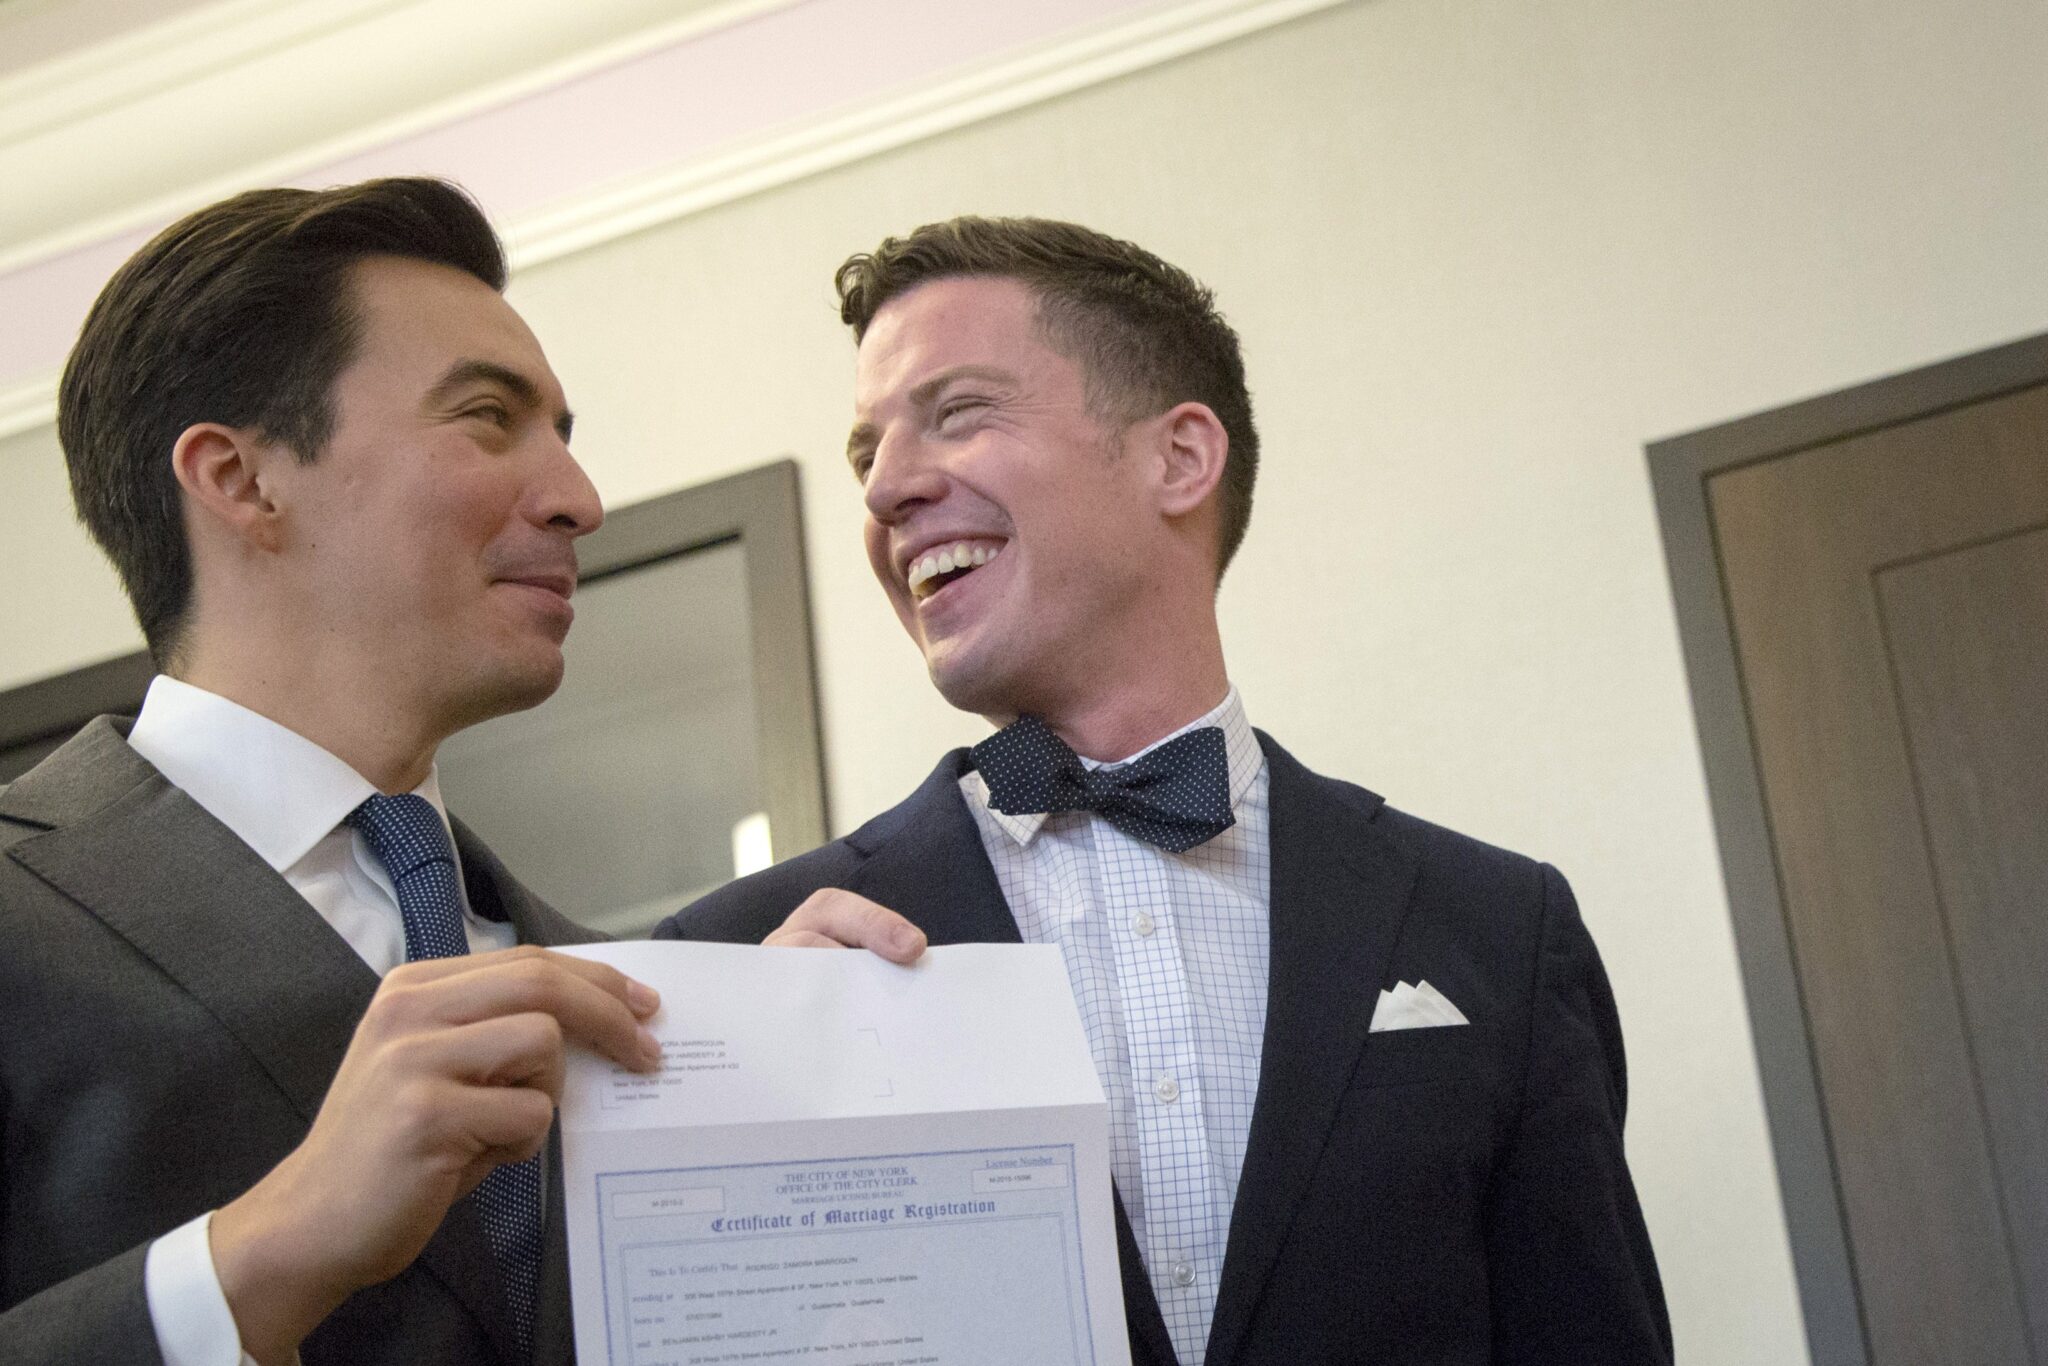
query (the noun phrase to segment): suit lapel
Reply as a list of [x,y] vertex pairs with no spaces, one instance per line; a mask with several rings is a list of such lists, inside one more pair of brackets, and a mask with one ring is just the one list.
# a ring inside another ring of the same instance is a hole
[[543,1253],[536,1289],[536,1314],[532,1360],[534,1366],[552,1366],[556,1363],[575,1363],[574,1331],[565,1226],[566,1195],[562,1164],[561,1133],[558,1122],[548,1142],[546,1157],[548,1171]]
[[[380,979],[295,890],[240,840],[133,751],[105,717],[4,793],[0,814],[50,827],[48,833],[23,840],[8,851],[13,858],[102,921],[205,1007],[254,1059],[310,1126]],[[505,1361],[518,1359],[493,1258],[474,1204],[465,1198],[452,1207],[417,1262],[464,1305]],[[558,915],[516,882],[482,844],[457,823],[466,887],[479,914],[513,921],[522,942],[581,942],[598,937]]]
[[[519,943],[551,946],[597,942],[607,938],[561,915],[517,880],[491,850],[459,820],[450,818],[471,909],[484,918],[512,923]],[[559,1126],[550,1137],[547,1152],[547,1214],[538,1289],[532,1361],[536,1364],[573,1361],[573,1324],[570,1316],[565,1221],[561,1216],[566,1200],[561,1163]],[[463,1229],[444,1228],[422,1256],[447,1281],[475,1282],[464,1298],[475,1297],[472,1308],[489,1311],[479,1315],[501,1356],[516,1361],[508,1314],[502,1307],[502,1282],[489,1255],[479,1256],[475,1248],[488,1243],[471,1201],[459,1202]],[[457,1222],[454,1210],[449,1225]]]
[[1127,1324],[1135,1366],[1177,1366],[1177,1358],[1144,1261],[1120,1197],[1113,1187],[1114,1215]]
[[[912,797],[847,838],[867,857],[848,887],[904,915],[925,930],[932,943],[1021,942],[1021,936],[957,783],[966,771],[967,750],[951,752]],[[1121,1200],[1112,1194],[1128,1329],[1139,1366],[1174,1366],[1174,1351]]]
[[[520,1361],[500,1276],[474,1201],[458,1200],[419,1260],[470,1308],[503,1361]],[[602,941],[605,937],[566,918],[525,887],[466,825],[451,816],[450,820],[470,908],[485,919],[511,923],[518,943],[551,946]],[[573,1360],[573,1326],[569,1319],[565,1222],[560,1216],[565,1206],[557,1127],[546,1150],[547,1199],[532,1359],[535,1364]]]
[[1233,1360],[1313,1173],[1367,1039],[1373,1008],[1409,903],[1418,868],[1414,856],[1373,824],[1379,799],[1316,777],[1262,734],[1269,763],[1272,849],[1270,986],[1259,1085],[1207,1355],[1218,1366]]
[[849,843],[868,856],[852,879],[850,889],[900,913],[924,929],[932,943],[1021,942],[1021,936],[982,845],[979,832],[957,786],[966,769],[967,750],[952,751],[908,800],[847,838]]
[[104,717],[8,792],[8,811],[54,827],[12,848],[15,860],[97,917],[210,1011],[310,1124],[378,982],[376,975],[293,889],[242,842],[133,751]]
[[451,825],[471,910],[485,919],[511,922],[519,944],[554,946],[603,942],[608,936],[581,925],[558,912],[519,882],[500,860],[465,824],[451,816]]

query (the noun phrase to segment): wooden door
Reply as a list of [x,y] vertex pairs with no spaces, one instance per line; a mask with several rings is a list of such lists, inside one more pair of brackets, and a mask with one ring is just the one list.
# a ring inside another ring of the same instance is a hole
[[1702,484],[1790,960],[1801,1007],[1867,1360],[1881,1366],[2048,1366],[2048,381],[1908,416],[1704,473]]

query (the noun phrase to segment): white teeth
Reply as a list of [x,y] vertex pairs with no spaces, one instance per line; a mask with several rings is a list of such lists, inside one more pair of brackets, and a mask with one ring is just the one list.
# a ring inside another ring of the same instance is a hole
[[924,555],[909,566],[905,580],[910,589],[917,590],[936,577],[959,570],[982,566],[996,558],[1003,546],[971,545],[965,542],[958,542],[947,548]]

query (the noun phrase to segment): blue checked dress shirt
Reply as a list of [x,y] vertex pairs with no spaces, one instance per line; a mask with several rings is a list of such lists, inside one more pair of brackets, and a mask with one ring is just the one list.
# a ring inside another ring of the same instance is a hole
[[960,787],[1024,941],[1060,946],[1109,1106],[1112,1173],[1182,1366],[1202,1366],[1258,1084],[1270,961],[1270,826],[1267,764],[1234,687],[1216,709],[1140,754],[1201,726],[1218,726],[1225,737],[1234,825],[1206,843],[1177,855],[1143,842],[1084,812],[1010,816],[990,808],[987,787],[977,772],[962,777]]

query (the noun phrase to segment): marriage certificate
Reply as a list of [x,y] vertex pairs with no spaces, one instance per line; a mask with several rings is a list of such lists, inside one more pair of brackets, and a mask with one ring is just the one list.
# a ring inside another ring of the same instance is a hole
[[579,1049],[571,1054],[561,1110],[567,1232],[578,1359],[587,1366],[681,1366],[797,1362],[810,1366],[1129,1366],[1112,1211],[1105,1105],[1058,949],[1039,945],[965,945],[930,949],[914,967],[894,966],[868,953],[643,941],[561,950],[611,964],[662,992],[663,1008],[650,1024],[665,1050],[658,1073],[633,1073]]

